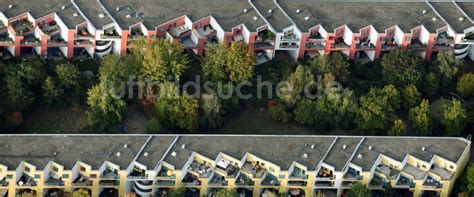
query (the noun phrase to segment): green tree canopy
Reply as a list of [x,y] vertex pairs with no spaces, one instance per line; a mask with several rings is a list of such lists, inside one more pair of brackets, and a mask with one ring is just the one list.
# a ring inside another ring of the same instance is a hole
[[200,124],[202,128],[210,129],[214,129],[219,128],[222,124],[223,119],[222,116],[222,107],[220,101],[217,97],[216,95],[210,94],[204,94],[201,99],[201,109]]
[[241,82],[249,79],[253,76],[256,58],[254,51],[246,44],[243,42],[233,42],[230,46],[228,50],[227,61],[225,65],[225,69],[228,75],[229,75],[229,79],[233,82]]
[[440,74],[441,78],[441,85],[446,86],[448,86],[452,81],[455,77],[458,72],[460,67],[463,65],[462,61],[456,60],[454,55],[453,52],[442,52],[437,55],[437,57],[435,63],[435,71]]
[[467,73],[460,77],[460,78],[457,85],[457,90],[461,95],[467,99],[472,99],[470,98],[474,97],[474,74],[472,73]]
[[366,187],[367,186],[361,183],[356,183],[349,189],[348,196],[353,197],[371,197],[371,190]]
[[446,104],[442,106],[443,112],[442,120],[441,122],[445,127],[446,134],[450,136],[460,136],[461,133],[464,129],[467,123],[468,119],[467,113],[465,109],[461,106],[461,102],[454,98],[450,104]]
[[331,73],[336,77],[336,79],[342,82],[346,82],[350,73],[349,68],[350,65],[346,57],[343,53],[337,52],[327,56],[321,56],[312,60],[310,63],[310,66],[314,72],[314,74],[318,74]]
[[420,87],[422,81],[422,77],[424,72],[424,68],[423,61],[419,55],[413,52],[408,51],[404,50],[395,50],[383,56],[381,60],[381,64],[383,68],[382,74],[387,83],[396,85],[398,87],[403,87],[410,84]]
[[409,119],[411,123],[413,128],[417,133],[417,135],[426,136],[427,136],[431,135],[432,123],[432,119],[430,115],[430,108],[429,101],[425,99],[423,99],[420,104],[420,105],[413,108],[409,110]]
[[272,118],[278,122],[287,123],[292,120],[293,115],[290,112],[286,111],[286,107],[282,104],[280,103],[276,103],[275,105],[270,107],[269,110],[269,112]]
[[395,108],[399,105],[400,101],[400,97],[398,91],[393,86],[389,85],[384,87],[383,89],[377,89],[373,88],[365,95],[360,97],[359,102],[359,109],[357,115],[356,113],[355,122],[359,130],[369,134],[376,134],[387,130],[389,125],[392,123],[395,117]]
[[48,76],[43,83],[42,88],[43,92],[43,96],[44,100],[47,104],[51,104],[56,101],[58,101],[58,100],[62,93],[62,89],[59,88],[54,78],[50,76]]
[[389,130],[388,135],[393,136],[402,136],[406,134],[406,127],[402,119],[396,119],[393,124],[392,128]]
[[286,80],[284,85],[280,86],[278,90],[280,97],[284,103],[288,106],[293,106],[301,97],[302,93],[304,93],[306,85],[315,80],[309,68],[305,66],[301,65],[300,65],[296,68],[295,72],[290,75]]
[[220,81],[224,81],[228,79],[227,75],[225,71],[225,67],[227,62],[228,51],[226,47],[222,44],[211,44],[206,47],[206,55],[202,67],[204,78],[204,80],[207,80],[215,82]]
[[405,87],[402,92],[402,98],[403,106],[405,109],[409,109],[417,105],[421,100],[421,94],[416,87],[417,86],[411,85],[409,85]]
[[32,85],[35,86],[41,84],[41,83],[44,79],[46,77],[46,73],[44,65],[41,61],[37,60],[39,61],[22,61],[20,64],[16,65],[19,68],[15,68],[16,72],[16,75],[14,74],[16,76],[20,77],[20,79],[25,81],[28,85]]
[[121,121],[126,110],[126,102],[119,98],[109,91],[109,88],[105,87],[103,83],[100,84],[93,86],[88,92],[87,104],[90,106],[90,111],[87,112],[89,125],[96,129],[101,130],[105,130],[118,123]]
[[28,109],[33,103],[34,99],[33,97],[33,93],[24,87],[24,85],[21,80],[20,77],[14,76],[7,76],[6,81],[6,101],[7,105],[11,110],[16,111],[20,111]]
[[65,63],[67,64],[61,64],[57,66],[55,70],[58,76],[58,79],[61,85],[67,89],[71,89],[76,87],[80,85],[81,75],[81,73],[78,67],[70,63]]

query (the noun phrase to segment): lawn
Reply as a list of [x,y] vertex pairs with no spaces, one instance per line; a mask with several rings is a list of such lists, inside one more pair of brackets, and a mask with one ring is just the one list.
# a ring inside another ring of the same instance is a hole
[[59,133],[70,134],[79,133],[87,124],[87,118],[85,113],[83,109],[77,108],[43,108],[39,109],[36,109],[29,114],[25,115],[23,124],[20,129],[21,133],[25,133],[30,134],[35,133],[39,134],[52,133]]

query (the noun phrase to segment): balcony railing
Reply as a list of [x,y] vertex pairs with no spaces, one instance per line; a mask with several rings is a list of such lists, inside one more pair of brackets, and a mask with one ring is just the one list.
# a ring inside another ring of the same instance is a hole
[[99,182],[99,186],[118,186],[120,185],[120,181],[118,180],[100,180]]
[[27,20],[22,20],[13,24],[13,27],[17,35],[22,36],[24,36],[33,33],[34,29],[34,27],[33,23]]
[[411,188],[415,188],[416,184],[410,179],[404,176],[400,176],[399,180],[397,181],[396,186],[401,187]]
[[304,46],[308,49],[317,49],[321,50],[325,48],[325,45],[321,43],[317,43],[312,42],[308,43]]
[[428,176],[424,182],[423,185],[423,187],[427,188],[436,189],[440,189],[443,187],[443,183],[442,185],[438,180],[436,180],[433,178],[429,176]]
[[469,32],[469,34],[468,32],[462,40],[464,42],[473,42],[474,40],[474,32]]

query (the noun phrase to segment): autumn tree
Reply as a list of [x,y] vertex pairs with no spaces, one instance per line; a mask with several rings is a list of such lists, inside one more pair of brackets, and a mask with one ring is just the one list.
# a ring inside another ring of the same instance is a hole
[[457,85],[457,90],[461,95],[467,99],[474,97],[474,74],[472,73],[467,73],[460,77],[458,82]]
[[242,42],[233,42],[230,46],[228,50],[228,54],[226,60],[225,69],[229,77],[232,82],[241,82],[249,79],[253,76],[256,58],[254,52],[246,43]]
[[396,119],[393,123],[393,125],[391,129],[389,130],[388,135],[393,136],[402,136],[406,134],[406,127],[402,119]]
[[56,101],[57,101],[61,94],[62,94],[62,90],[58,87],[57,83],[53,77],[49,76],[44,80],[42,87],[44,100],[47,104],[51,104]]
[[293,106],[301,97],[305,90],[305,88],[310,82],[314,81],[314,78],[311,72],[308,67],[301,65],[299,65],[296,69],[294,73],[293,73],[288,77],[283,85],[278,88],[280,89],[277,90],[281,100],[288,106]]
[[381,64],[383,68],[382,74],[385,81],[389,84],[393,84],[397,87],[403,87],[410,84],[420,87],[422,81],[422,77],[424,72],[424,68],[423,61],[419,55],[413,52],[408,51],[404,50],[395,50],[383,56],[381,60]]
[[210,45],[206,47],[206,52],[203,65],[202,64],[203,76],[204,80],[208,80],[213,82],[224,81],[228,79],[227,74],[225,70],[225,68],[227,61],[228,55],[228,51],[226,47],[222,44],[210,44]]
[[432,123],[432,119],[430,115],[430,108],[429,101],[425,99],[423,99],[420,104],[420,105],[410,109],[409,112],[409,119],[411,123],[412,126],[417,133],[417,135],[423,136],[427,136],[431,135]]
[[312,60],[310,63],[310,67],[314,70],[315,74],[318,74],[331,73],[335,76],[337,80],[342,82],[346,82],[350,73],[349,68],[350,65],[348,61],[346,56],[342,53],[338,52],[332,54],[328,56],[321,56]]
[[450,104],[446,104],[442,106],[442,112],[443,114],[441,122],[444,125],[445,129],[447,135],[452,136],[460,136],[461,133],[464,129],[467,123],[468,119],[467,113],[465,109],[461,106],[461,102],[454,98]]
[[435,71],[440,74],[441,84],[443,86],[448,86],[452,81],[455,77],[459,70],[459,68],[464,64],[460,61],[455,59],[454,53],[452,52],[442,52],[437,55],[436,61],[434,62],[435,66]]
[[67,89],[72,89],[79,86],[80,84],[81,77],[81,73],[78,67],[70,63],[65,63],[67,64],[61,64],[57,66],[55,70],[58,76],[57,75],[58,80],[63,87]]
[[417,86],[411,85],[409,85],[405,87],[402,92],[402,104],[405,109],[409,109],[417,105],[421,100],[421,94],[416,87]]

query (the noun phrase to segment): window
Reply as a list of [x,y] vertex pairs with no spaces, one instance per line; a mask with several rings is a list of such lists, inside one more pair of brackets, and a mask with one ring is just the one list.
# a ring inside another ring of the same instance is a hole
[[57,168],[59,167],[53,166],[52,170],[55,172],[58,172],[59,169]]
[[422,165],[422,168],[426,168],[426,165]]
[[279,179],[285,179],[285,175],[284,174],[280,174],[279,177]]
[[385,41],[385,37],[382,37],[378,40],[382,41]]
[[27,166],[25,166],[25,170],[26,172],[30,172],[31,169]]
[[450,169],[454,169],[454,166],[450,165]]
[[90,177],[93,178],[97,178],[97,174],[91,174]]
[[34,178],[36,179],[40,179],[41,178],[41,174],[35,174]]
[[84,171],[83,172],[86,170],[85,167],[81,166],[80,167],[80,171]]
[[13,177],[13,175],[6,175],[6,179],[12,179]]
[[411,37],[406,37],[405,40],[407,41],[411,41]]
[[63,174],[62,177],[64,179],[68,179],[69,178],[69,174]]

